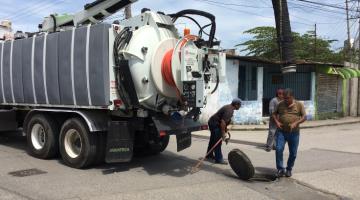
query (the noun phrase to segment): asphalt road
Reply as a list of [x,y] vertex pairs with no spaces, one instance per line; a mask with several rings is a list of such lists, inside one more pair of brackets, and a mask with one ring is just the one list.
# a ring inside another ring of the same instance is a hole
[[[131,163],[115,164],[105,164],[84,170],[73,169],[64,165],[60,159],[48,160],[41,160],[33,158],[26,153],[26,139],[18,133],[0,133],[0,199],[52,199],[162,199],[245,199],[343,199],[344,197],[318,189],[292,178],[284,178],[269,182],[260,179],[247,182],[239,180],[229,166],[217,165],[207,162],[202,166],[202,170],[194,174],[190,174],[191,167],[195,165],[200,156],[204,155],[208,140],[194,137],[192,147],[180,152],[176,152],[175,138],[171,138],[170,144],[166,151],[157,156],[135,158]],[[332,137],[340,131],[339,139],[345,136],[347,132],[353,134],[358,131],[360,125],[350,125],[329,128],[309,129],[304,138],[306,145],[302,145],[301,156],[297,162],[296,173],[309,173],[326,169],[338,169],[344,167],[360,167],[360,154],[349,152],[323,148],[325,144],[321,145],[310,144],[313,138],[318,138],[320,133],[329,133]],[[244,142],[231,143],[223,148],[224,156],[233,148],[240,148],[249,156],[256,168],[258,173],[274,174],[274,154],[265,152],[262,148],[260,142],[252,141],[244,134]],[[21,174],[30,176],[19,177],[12,175],[13,171],[35,169],[35,171],[26,171]],[[253,132],[254,136],[258,134],[261,140],[265,141],[261,132]]]

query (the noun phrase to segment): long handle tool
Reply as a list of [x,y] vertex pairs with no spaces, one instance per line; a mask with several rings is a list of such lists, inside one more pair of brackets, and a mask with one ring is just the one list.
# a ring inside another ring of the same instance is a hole
[[[223,139],[221,137],[215,144],[203,158],[193,167],[192,168],[190,172],[192,174],[196,173],[196,172],[200,171],[200,167],[201,165],[209,154],[213,152],[213,151],[220,143]],[[227,138],[226,137],[225,142],[227,145],[231,137],[230,133],[228,131],[229,138]]]

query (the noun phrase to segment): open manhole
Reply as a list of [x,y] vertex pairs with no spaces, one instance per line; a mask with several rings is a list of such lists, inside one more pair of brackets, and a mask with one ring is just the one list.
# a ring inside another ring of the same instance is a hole
[[245,180],[252,181],[271,182],[276,180],[277,178],[276,174],[272,172],[256,172],[254,167],[251,161],[247,155],[245,153],[238,149],[233,149],[233,150],[229,152],[228,157],[230,166],[240,179]]
[[17,177],[23,177],[36,175],[43,174],[47,173],[47,172],[34,168],[30,169],[20,170],[19,171],[9,172],[10,175]]
[[278,178],[276,174],[272,174],[268,173],[270,174],[262,173],[255,173],[253,177],[250,179],[251,181],[266,182],[272,182],[277,180]]

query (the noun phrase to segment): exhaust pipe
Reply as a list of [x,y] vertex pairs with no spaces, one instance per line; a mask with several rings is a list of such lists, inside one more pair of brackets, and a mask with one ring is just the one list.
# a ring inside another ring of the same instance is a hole
[[285,73],[296,72],[296,66],[295,62],[293,44],[293,40],[290,23],[288,8],[287,4],[287,0],[272,0],[273,7],[275,16],[277,35],[278,42],[280,54],[280,58],[282,65],[281,69],[282,73]]

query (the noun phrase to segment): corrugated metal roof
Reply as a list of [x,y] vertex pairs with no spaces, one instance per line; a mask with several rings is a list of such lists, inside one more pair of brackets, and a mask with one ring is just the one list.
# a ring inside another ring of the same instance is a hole
[[[271,60],[264,58],[252,56],[243,56],[227,54],[227,58],[230,59],[235,59],[240,61],[253,62],[268,64],[275,64],[279,65],[282,64],[281,61],[277,61]],[[319,62],[315,61],[305,60],[297,60],[296,59],[295,64],[300,65],[314,65],[327,66],[340,67],[344,67],[344,64],[332,63]]]

